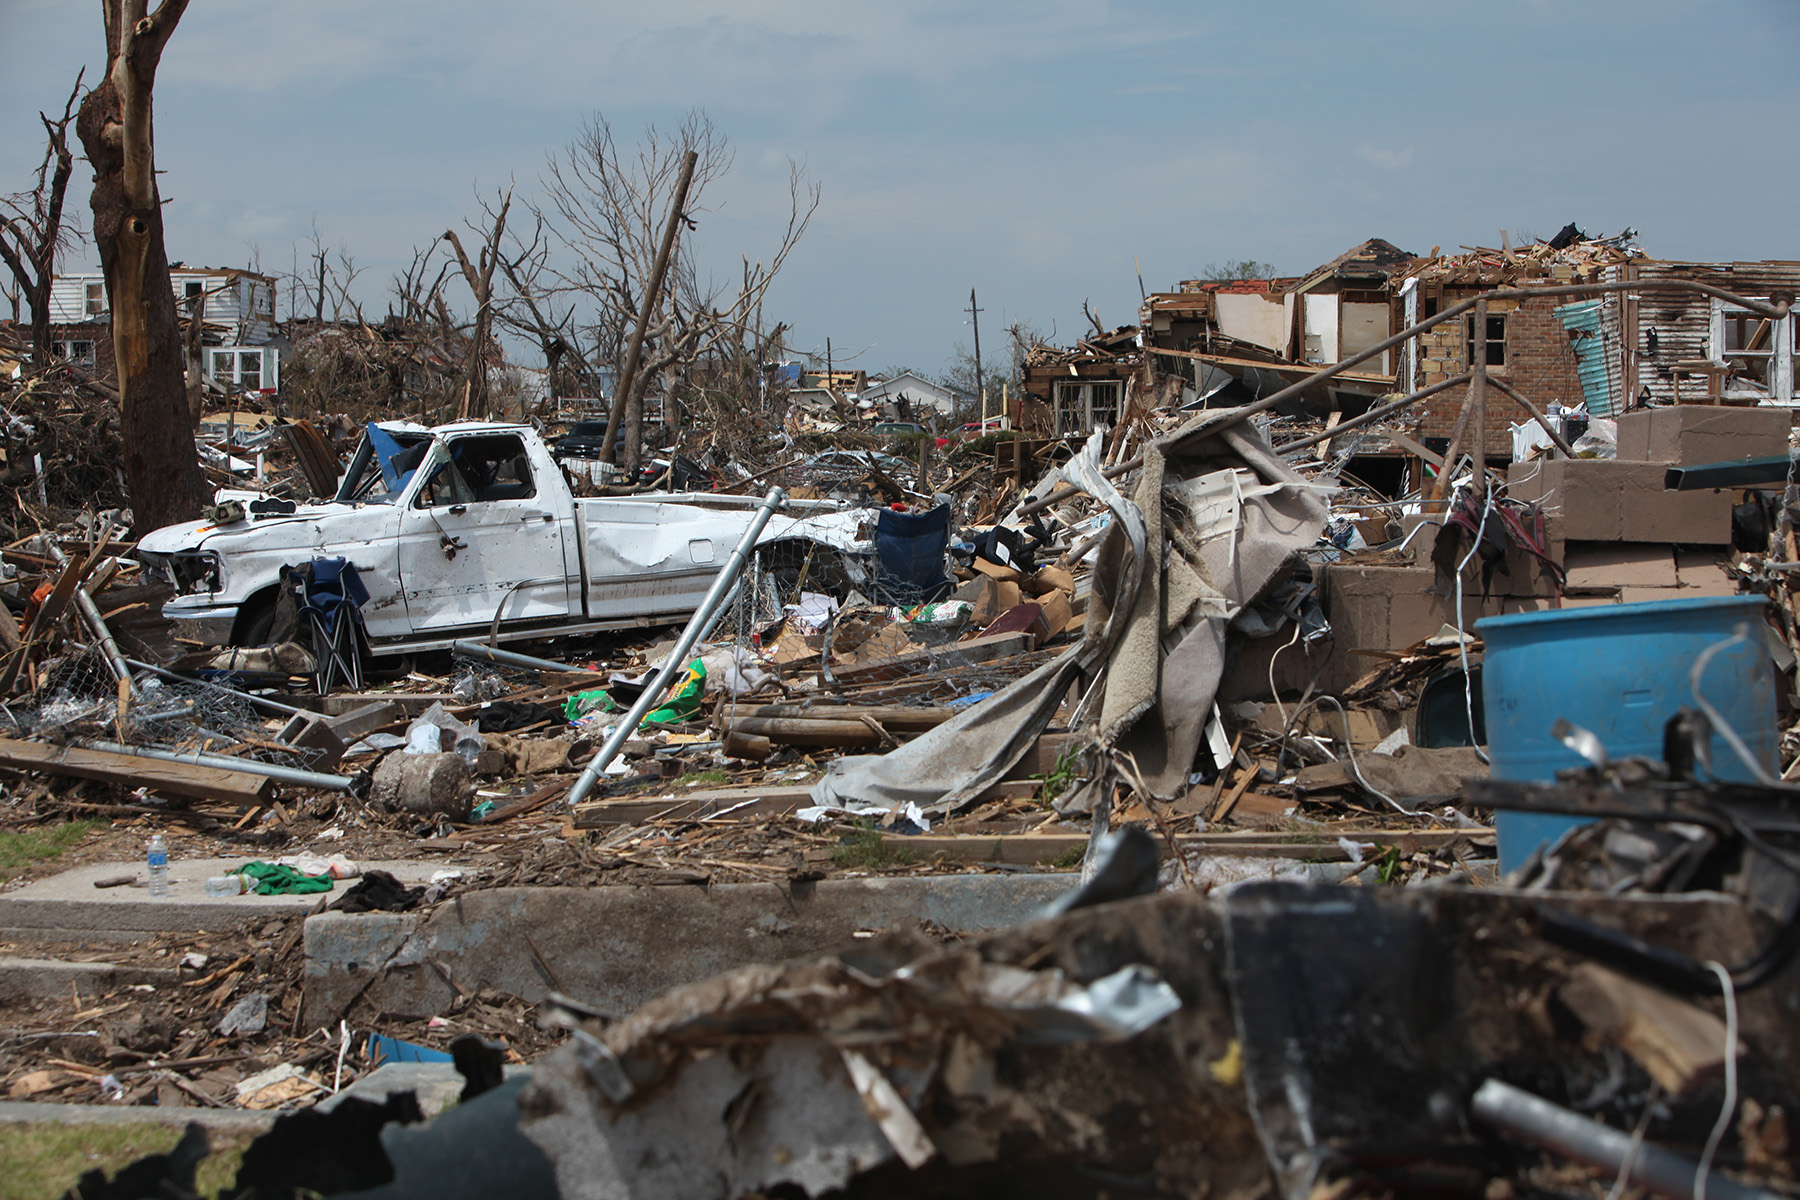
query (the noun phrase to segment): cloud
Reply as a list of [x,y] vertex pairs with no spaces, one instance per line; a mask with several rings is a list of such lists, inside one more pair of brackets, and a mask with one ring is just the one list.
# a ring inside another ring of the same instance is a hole
[[1404,169],[1411,166],[1415,147],[1409,145],[1399,150],[1384,148],[1366,142],[1359,146],[1356,153],[1362,159],[1375,165],[1392,170]]

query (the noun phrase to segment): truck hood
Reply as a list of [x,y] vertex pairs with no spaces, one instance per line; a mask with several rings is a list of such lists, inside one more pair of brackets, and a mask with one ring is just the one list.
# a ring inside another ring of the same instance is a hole
[[220,551],[245,547],[270,550],[323,544],[325,540],[355,539],[360,535],[367,536],[367,526],[380,523],[377,514],[393,510],[384,505],[357,505],[323,502],[300,505],[293,514],[257,518],[221,525],[208,521],[196,521],[161,527],[139,539],[138,551],[154,555],[167,555],[208,549]]

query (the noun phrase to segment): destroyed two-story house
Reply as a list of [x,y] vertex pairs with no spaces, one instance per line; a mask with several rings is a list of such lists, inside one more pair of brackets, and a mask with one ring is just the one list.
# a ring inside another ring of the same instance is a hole
[[[171,266],[170,275],[178,316],[184,326],[197,317],[201,323],[200,354],[202,377],[215,392],[237,395],[275,390],[279,386],[280,358],[275,326],[276,280],[248,270],[187,267],[179,263]],[[111,317],[104,276],[99,271],[62,273],[53,281],[51,293],[51,337],[58,355],[107,380],[117,380],[112,354]]]
[[[1305,275],[1284,278],[1183,281],[1175,291],[1146,295],[1139,313],[1140,324],[1085,338],[1069,349],[1034,346],[1024,366],[1024,423],[1053,436],[1067,436],[1121,420],[1137,398],[1218,405],[1253,400],[1319,374],[1324,367],[1379,343],[1398,328],[1387,285],[1390,274],[1414,260],[1407,252],[1379,238],[1365,241]],[[1357,369],[1337,374],[1304,394],[1296,406],[1355,415],[1393,389],[1397,358],[1391,350]]]

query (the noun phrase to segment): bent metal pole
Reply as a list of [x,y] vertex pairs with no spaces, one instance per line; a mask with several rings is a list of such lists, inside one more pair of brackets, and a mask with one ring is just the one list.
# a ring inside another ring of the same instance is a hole
[[622,716],[617,725],[570,790],[567,802],[572,806],[581,803],[592,790],[600,775],[635,731],[646,714],[658,704],[678,671],[685,666],[686,657],[711,622],[714,612],[720,608],[728,592],[733,589],[754,546],[776,509],[785,502],[786,494],[781,487],[770,489],[753,516],[751,523],[656,675],[627,713]]

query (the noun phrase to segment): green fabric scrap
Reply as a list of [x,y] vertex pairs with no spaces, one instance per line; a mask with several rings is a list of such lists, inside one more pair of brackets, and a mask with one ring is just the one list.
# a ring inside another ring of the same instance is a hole
[[332,890],[334,881],[330,875],[308,876],[293,867],[254,860],[237,868],[233,873],[239,873],[256,882],[256,893],[260,895],[296,895],[328,892]]

